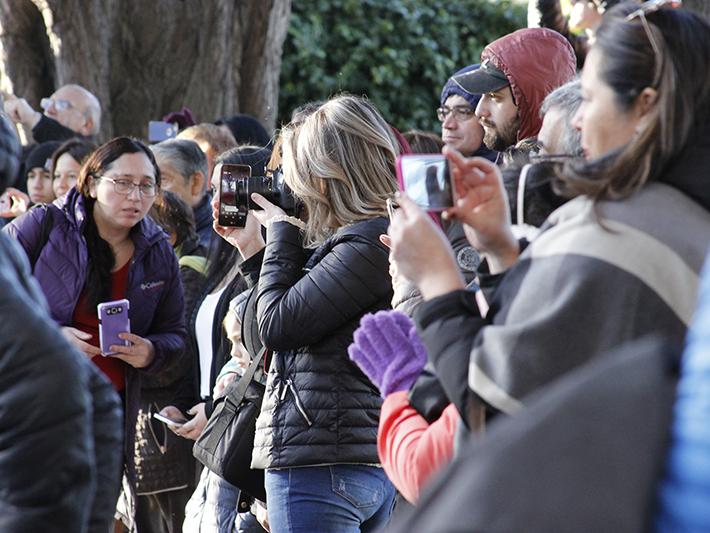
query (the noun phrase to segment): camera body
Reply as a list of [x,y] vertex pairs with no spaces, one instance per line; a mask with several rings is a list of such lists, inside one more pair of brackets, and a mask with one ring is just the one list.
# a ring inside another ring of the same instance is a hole
[[247,165],[221,164],[219,171],[220,181],[219,199],[220,203],[218,219],[219,225],[227,227],[245,227],[248,211],[261,209],[251,198],[251,193],[258,193],[290,215],[296,215],[298,208],[297,201],[291,190],[286,184],[280,169],[268,172],[266,176],[251,176],[251,167]]
[[400,190],[404,191],[415,203],[423,209],[430,212],[439,212],[454,206],[453,183],[451,178],[447,159],[442,154],[417,154],[415,155],[403,155],[398,158],[396,167]]

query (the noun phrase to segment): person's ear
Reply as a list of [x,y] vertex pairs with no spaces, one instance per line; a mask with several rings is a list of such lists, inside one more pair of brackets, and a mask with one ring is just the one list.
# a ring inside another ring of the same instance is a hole
[[86,117],[84,124],[80,127],[79,132],[81,135],[86,136],[90,136],[92,133],[94,125],[93,123],[93,119],[89,117],[87,119]]
[[656,105],[658,98],[658,93],[656,89],[650,87],[646,87],[641,92],[637,98],[635,105],[637,114],[639,118],[642,118],[648,114]]
[[193,173],[190,177],[190,194],[194,197],[201,197],[204,192],[205,188],[205,175],[201,172],[198,171]]
[[97,181],[93,176],[89,176],[88,179],[89,192],[89,196],[95,199],[96,199],[97,195],[96,190],[97,185]]
[[635,131],[637,135],[645,128],[652,116],[650,112],[654,109],[657,103],[658,95],[657,90],[646,86],[641,92],[637,98],[633,110],[633,115],[635,115],[636,123]]

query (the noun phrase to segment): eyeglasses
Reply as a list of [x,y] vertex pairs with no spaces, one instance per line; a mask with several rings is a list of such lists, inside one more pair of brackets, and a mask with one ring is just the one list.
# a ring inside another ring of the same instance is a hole
[[106,180],[112,182],[116,193],[128,196],[137,188],[138,188],[140,195],[144,197],[153,197],[157,195],[158,188],[155,182],[143,182],[139,184],[135,184],[133,181],[126,179],[117,179],[104,176],[98,176],[98,179]]
[[46,111],[53,105],[57,111],[62,111],[70,109],[74,107],[72,103],[67,100],[62,99],[42,98],[40,102],[41,108]]
[[638,9],[630,13],[626,18],[627,21],[632,21],[637,18],[640,19],[647,37],[654,51],[656,62],[656,72],[654,78],[654,88],[660,79],[661,62],[662,58],[661,50],[652,32],[647,19],[647,15],[657,12],[662,8],[679,8],[682,4],[682,0],[649,0],[642,3]]
[[469,120],[475,116],[475,109],[469,106],[455,106],[450,108],[443,106],[436,109],[437,116],[440,121],[444,122],[449,114],[452,114],[454,119],[460,122]]

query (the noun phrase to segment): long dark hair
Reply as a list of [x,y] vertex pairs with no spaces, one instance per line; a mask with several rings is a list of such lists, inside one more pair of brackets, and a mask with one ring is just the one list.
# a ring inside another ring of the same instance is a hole
[[[597,32],[593,48],[602,54],[600,77],[612,88],[619,109],[630,110],[645,87],[657,90],[657,100],[646,121],[639,126],[638,134],[626,145],[593,161],[568,165],[562,175],[562,190],[569,196],[584,194],[595,200],[626,198],[651,181],[658,180],[689,145],[700,136],[710,119],[710,89],[709,76],[710,54],[710,24],[701,17],[683,9],[663,8],[645,15],[647,26],[638,15],[630,20],[626,17],[640,7],[634,3],[626,3],[613,8],[605,17]],[[654,49],[654,43],[658,48],[658,55]]]
[[91,152],[96,149],[96,145],[92,142],[77,138],[72,138],[65,142],[55,150],[52,156],[50,172],[53,180],[56,166],[58,161],[61,156],[68,153],[79,165],[82,165]]
[[110,246],[99,234],[93,216],[93,211],[95,200],[90,194],[91,181],[101,175],[108,170],[112,163],[124,154],[143,153],[148,157],[154,169],[156,184],[160,186],[160,172],[152,152],[139,140],[127,137],[117,137],[100,146],[87,158],[80,171],[77,181],[76,188],[83,197],[87,214],[83,232],[87,244],[88,258],[88,269],[85,287],[88,302],[91,308],[103,301],[110,299],[111,291],[111,273],[115,265],[115,258]]

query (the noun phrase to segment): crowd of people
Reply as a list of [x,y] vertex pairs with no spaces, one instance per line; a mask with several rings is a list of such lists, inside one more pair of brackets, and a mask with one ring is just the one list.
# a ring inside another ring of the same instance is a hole
[[[478,61],[444,79],[437,110],[441,132],[398,131],[367,98],[343,94],[294,109],[290,121],[271,136],[255,118],[242,114],[198,124],[187,108],[164,118],[180,132],[155,144],[123,135],[100,143],[101,104],[89,90],[71,83],[42,100],[40,113],[19,96],[6,96],[0,126],[1,328],[0,378],[0,530],[159,533],[447,531],[710,531],[709,331],[710,271],[702,269],[710,248],[710,189],[704,181],[710,158],[710,22],[668,0],[576,1],[571,21],[587,33],[574,36],[555,2],[538,1],[539,26],[517,30],[486,45]],[[202,440],[238,390],[248,390],[255,405],[245,470],[260,475],[237,478],[201,459]],[[446,159],[454,202],[442,210],[425,210],[398,188],[399,157],[442,152]],[[224,173],[236,167],[269,185],[242,195],[243,224],[227,225]],[[103,344],[101,304],[127,301],[130,326],[109,347]],[[35,142],[20,146],[17,127]]]

